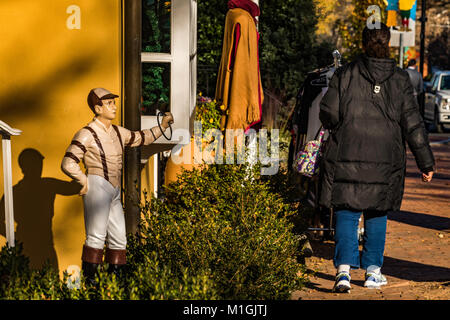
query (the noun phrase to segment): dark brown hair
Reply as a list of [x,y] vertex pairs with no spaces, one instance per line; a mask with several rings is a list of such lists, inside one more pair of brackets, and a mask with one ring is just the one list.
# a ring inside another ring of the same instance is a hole
[[374,27],[373,29],[370,29],[366,26],[363,31],[362,37],[363,45],[364,50],[367,56],[375,58],[389,58],[389,52],[390,30],[385,24],[381,23],[379,28]]
[[416,65],[416,60],[414,59],[412,59],[410,60],[409,61],[407,66],[409,66],[407,67],[414,66]]
[[87,99],[87,102],[91,110],[96,114],[95,110],[95,106],[97,105],[102,106],[102,104],[103,104],[101,100],[95,93],[93,89],[89,92]]

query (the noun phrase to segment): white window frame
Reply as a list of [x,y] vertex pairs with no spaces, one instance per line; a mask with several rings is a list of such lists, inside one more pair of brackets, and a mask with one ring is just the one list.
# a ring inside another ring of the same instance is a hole
[[[170,110],[174,117],[173,132],[179,129],[183,129],[191,135],[193,131],[194,112],[196,103],[197,57],[197,0],[171,0],[171,44],[170,53],[141,52],[141,63],[166,63],[170,64]],[[157,126],[157,119],[156,115],[141,115],[141,129],[147,129]],[[181,137],[174,135],[171,141],[162,136],[154,143],[161,144],[176,144],[184,142]],[[166,130],[166,136],[170,137],[170,132]]]

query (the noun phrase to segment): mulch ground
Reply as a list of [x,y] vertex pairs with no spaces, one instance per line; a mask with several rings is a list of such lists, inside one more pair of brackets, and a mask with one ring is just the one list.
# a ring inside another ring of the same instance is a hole
[[[432,148],[437,164],[437,169],[430,184],[422,182],[420,173],[417,168],[414,158],[408,148],[407,171],[404,196],[400,211],[389,213],[384,257],[383,274],[387,277],[388,283],[379,290],[364,288],[364,270],[352,270],[352,290],[345,294],[336,294],[331,291],[334,283],[335,271],[332,260],[334,247],[333,241],[311,241],[314,253],[312,257],[306,259],[306,264],[311,274],[309,278],[310,282],[305,288],[292,294],[292,299],[312,300],[450,300],[450,144],[432,144]],[[430,135],[430,141],[435,142],[449,139],[450,135]]]

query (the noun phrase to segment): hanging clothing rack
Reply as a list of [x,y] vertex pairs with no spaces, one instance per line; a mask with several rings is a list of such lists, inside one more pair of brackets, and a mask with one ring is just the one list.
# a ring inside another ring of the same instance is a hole
[[[319,117],[320,106],[320,102],[327,90],[328,84],[336,69],[341,66],[341,55],[337,49],[332,52],[334,63],[314,70],[309,72],[304,82],[297,95],[297,102],[292,116],[291,131],[293,135],[291,143],[288,165],[292,169],[293,158],[304,145],[307,141],[311,140],[319,128],[321,124]],[[320,188],[318,179],[315,176],[313,179],[309,179],[307,191],[305,199],[310,205],[318,211],[320,211],[319,205],[319,194]],[[328,227],[323,228],[311,227],[307,231],[325,231],[330,235],[334,232],[333,223],[333,213],[330,209],[329,216]],[[326,141],[328,137],[328,131],[323,139]],[[320,216],[320,212],[316,213]]]

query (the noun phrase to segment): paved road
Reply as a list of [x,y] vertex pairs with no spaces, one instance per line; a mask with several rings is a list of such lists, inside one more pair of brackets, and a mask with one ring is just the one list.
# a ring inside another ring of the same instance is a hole
[[450,299],[450,141],[450,134],[430,134],[430,141],[437,165],[437,170],[431,183],[423,183],[412,155],[408,148],[407,174],[405,184],[405,191],[401,211],[388,214],[388,224],[385,253],[385,259],[382,271],[388,279],[388,285],[381,290],[371,290],[363,287],[364,279],[364,270],[352,271],[352,291],[347,294],[337,294],[330,292],[334,282],[335,270],[332,264],[333,248],[333,241],[312,242],[314,256],[306,260],[308,268],[316,273],[310,277],[310,284],[301,291],[294,292],[291,298],[307,300],[373,300]]

